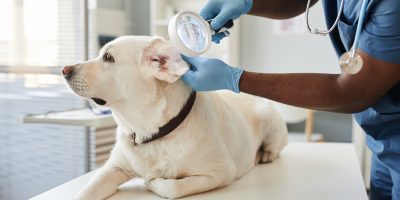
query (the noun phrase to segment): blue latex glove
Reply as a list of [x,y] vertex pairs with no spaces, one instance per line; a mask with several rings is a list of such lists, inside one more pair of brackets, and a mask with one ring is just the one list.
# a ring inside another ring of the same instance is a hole
[[[212,36],[212,42],[219,44],[222,39],[228,36],[225,35],[225,33],[221,32],[213,35]],[[228,32],[229,35],[229,31],[225,31]]]
[[[230,19],[234,20],[241,16],[241,15],[245,14],[249,12],[253,4],[253,0],[208,0],[204,8],[201,10],[200,15],[206,20],[211,20],[211,27],[213,30],[217,30],[221,28]],[[213,38],[213,42],[220,43],[218,42],[226,36],[223,34],[216,34]]]
[[189,57],[182,55],[183,59],[190,65],[190,70],[185,73],[181,78],[196,91],[211,91],[215,90],[228,89],[233,91],[239,94],[239,81],[244,69],[232,67],[228,65],[222,61],[217,59],[211,59],[199,57]]

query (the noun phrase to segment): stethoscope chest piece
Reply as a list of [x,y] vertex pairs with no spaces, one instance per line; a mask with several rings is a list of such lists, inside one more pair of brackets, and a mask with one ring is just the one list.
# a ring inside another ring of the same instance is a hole
[[363,64],[363,60],[361,56],[357,53],[355,53],[352,56],[353,52],[351,51],[349,51],[343,54],[342,55],[339,60],[339,64],[343,72],[350,74],[357,74],[362,68]]

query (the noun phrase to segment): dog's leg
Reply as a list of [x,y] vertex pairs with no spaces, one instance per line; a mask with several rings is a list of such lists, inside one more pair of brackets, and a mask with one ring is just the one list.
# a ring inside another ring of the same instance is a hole
[[174,199],[182,197],[189,195],[203,192],[211,190],[216,188],[220,186],[221,181],[214,177],[206,175],[197,175],[195,176],[191,176],[180,179],[170,179],[156,178],[149,181],[147,185],[148,189],[154,192],[160,196],[166,198],[170,199]]
[[266,163],[271,162],[277,158],[282,149],[286,146],[288,142],[288,138],[287,133],[288,135],[287,127],[285,122],[277,111],[270,107],[265,109],[264,114],[260,117],[264,122],[264,126],[262,127],[263,137],[261,145],[259,151],[257,155],[256,162],[257,160],[261,163]]
[[125,182],[129,180],[133,177],[133,174],[126,171],[118,167],[114,166],[109,166],[105,165],[95,174],[89,182],[87,186],[73,199],[76,200],[102,200],[110,196],[116,192],[118,186]]

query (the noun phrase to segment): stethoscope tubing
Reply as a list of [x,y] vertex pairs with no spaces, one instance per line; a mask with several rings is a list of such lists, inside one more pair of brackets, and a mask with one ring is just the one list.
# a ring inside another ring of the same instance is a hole
[[354,57],[357,49],[358,47],[359,40],[361,33],[361,31],[363,27],[365,21],[366,9],[369,2],[369,0],[363,0],[360,12],[359,19],[357,26],[356,33],[354,41],[352,48],[352,53],[351,57]]
[[[365,20],[366,12],[368,4],[371,0],[363,0],[361,6],[356,32],[354,39],[353,44],[350,50],[344,53],[339,59],[339,63],[343,71],[350,73],[358,73],[362,66],[362,58],[355,52],[357,51],[361,33]],[[311,29],[309,22],[309,12],[311,0],[308,0],[305,15],[307,28],[310,33],[325,36],[334,30],[338,25],[338,23],[343,12],[344,6],[344,0],[341,1],[340,9],[339,10],[335,21],[333,25],[329,29],[325,31],[321,31],[317,29]]]
[[337,26],[340,19],[341,14],[343,13],[344,5],[344,0],[341,0],[341,2],[339,10],[336,18],[334,23],[328,30],[322,31],[315,28],[311,28],[309,21],[309,12],[311,1],[312,0],[308,0],[307,3],[305,14],[306,24],[308,32],[312,33],[313,34],[325,36],[334,30]]

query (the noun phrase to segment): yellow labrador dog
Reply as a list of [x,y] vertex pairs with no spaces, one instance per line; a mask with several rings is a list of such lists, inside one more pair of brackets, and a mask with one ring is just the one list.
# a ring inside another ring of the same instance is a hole
[[94,176],[88,184],[75,198],[81,200],[99,200],[107,198],[116,192],[119,185],[135,177],[143,177],[147,188],[162,197],[173,199],[226,186],[247,173],[258,163],[265,163],[276,159],[282,149],[287,143],[287,129],[284,121],[265,99],[243,94],[235,94],[229,91],[196,93],[179,79],[188,69],[188,65],[169,42],[157,37],[137,36],[125,36],[108,43],[100,52],[99,57],[77,65],[64,67],[63,74],[69,86],[76,94],[112,109],[113,116],[118,125],[116,136],[116,143],[107,162]]

